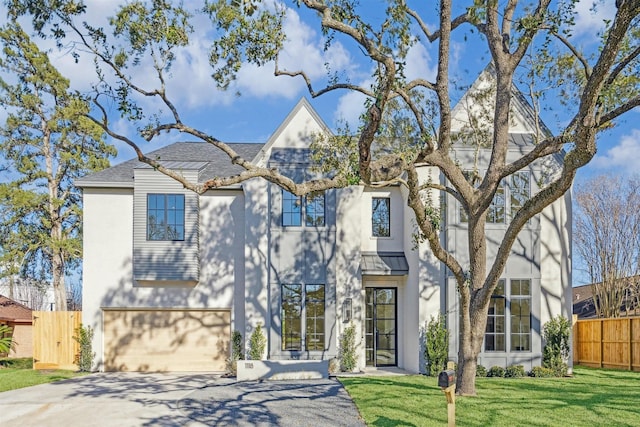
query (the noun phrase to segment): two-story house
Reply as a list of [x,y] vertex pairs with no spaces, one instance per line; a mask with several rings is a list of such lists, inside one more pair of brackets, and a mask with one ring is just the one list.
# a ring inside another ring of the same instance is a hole
[[[431,317],[445,312],[451,333],[451,358],[456,358],[458,318],[455,282],[425,244],[415,245],[413,212],[407,207],[405,190],[400,186],[374,189],[357,186],[298,197],[262,179],[253,179],[236,186],[210,191],[198,196],[145,164],[133,159],[77,181],[84,195],[83,323],[93,327],[97,368],[104,370],[224,371],[232,331],[239,330],[246,341],[257,324],[262,324],[268,339],[267,358],[273,360],[327,360],[337,356],[339,339],[347,325],[357,326],[359,366],[396,366],[412,372],[424,371],[422,331]],[[484,366],[522,364],[528,369],[542,362],[541,326],[553,316],[571,314],[570,195],[548,207],[523,229],[492,302],[481,361]],[[275,167],[297,180],[313,176],[308,147],[316,134],[330,131],[305,99],[299,102],[265,144],[230,144],[240,155],[257,163]],[[239,172],[223,154],[206,143],[180,143],[169,145],[148,155],[197,182]],[[558,158],[556,164],[535,165],[504,184],[491,211],[489,247],[494,250],[510,217],[544,179],[544,174],[561,164]],[[466,251],[464,214],[454,200],[443,199],[441,209],[446,213],[441,235],[449,250],[462,257]],[[525,101],[519,98],[513,113],[513,154],[532,148],[532,135],[539,126]],[[488,154],[461,146],[456,155],[462,164],[481,170]],[[435,169],[423,168],[422,178],[441,179]],[[454,110],[461,120],[465,119],[461,109]]]

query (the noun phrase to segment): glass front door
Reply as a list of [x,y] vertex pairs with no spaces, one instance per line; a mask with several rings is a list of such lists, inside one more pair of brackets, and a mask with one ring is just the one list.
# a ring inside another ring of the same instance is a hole
[[397,366],[397,326],[396,315],[397,311],[396,298],[396,288],[366,288],[366,329],[365,333],[366,347],[366,362],[367,366]]

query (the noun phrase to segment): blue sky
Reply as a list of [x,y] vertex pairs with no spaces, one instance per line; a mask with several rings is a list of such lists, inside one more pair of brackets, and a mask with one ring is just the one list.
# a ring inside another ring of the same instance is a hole
[[[169,94],[175,101],[185,121],[221,140],[229,142],[265,142],[276,129],[301,97],[311,98],[301,78],[273,77],[273,63],[262,67],[248,65],[241,70],[236,81],[227,92],[218,91],[213,83],[208,62],[208,49],[209,33],[200,29],[205,28],[205,17],[196,22],[196,33],[187,49],[178,55],[168,87]],[[333,68],[343,70],[352,83],[365,84],[370,80],[370,65],[364,62],[361,54],[354,46],[337,42],[328,50],[323,50],[324,41],[317,22],[310,13],[291,7],[293,2],[287,2],[288,10],[285,28],[288,39],[281,60],[281,68],[303,69],[321,84],[326,73],[324,63],[331,63]],[[623,174],[635,173],[637,161],[640,156],[640,111],[636,109],[626,115],[617,127],[600,135],[598,153],[595,159],[578,174],[577,185],[592,176],[604,173]],[[341,118],[355,124],[362,106],[362,99],[358,94],[342,91],[325,95],[317,99],[311,99],[311,103],[328,125],[333,128]],[[595,12],[590,10],[594,0],[580,0],[577,6],[576,24],[573,39],[577,44],[587,48],[595,46],[597,31],[603,27],[603,20],[612,18],[615,8],[612,1],[607,1]],[[488,63],[488,55],[478,54],[478,45],[459,39],[453,42],[452,72],[458,76],[466,76],[469,84]],[[70,56],[52,49],[50,56],[53,62],[71,81],[74,88],[87,89],[93,77],[93,66],[87,57],[76,64]],[[407,77],[422,76],[433,81],[435,74],[437,45],[418,44],[409,52],[406,69]],[[88,20],[97,25],[106,25],[106,18],[114,14],[114,2],[107,0],[88,0]],[[182,139],[178,135],[163,136],[153,143],[140,143],[145,152]],[[133,151],[122,143],[115,141],[119,154],[115,163],[134,157]],[[552,112],[543,114],[543,119],[552,131],[557,131],[561,124]],[[374,17],[376,8],[383,10],[383,0],[366,0],[367,10]],[[120,120],[115,127],[132,135],[130,123]],[[134,77],[145,83],[145,71],[140,69]],[[185,0],[186,8],[195,8],[200,2]],[[435,16],[426,22],[435,23]],[[4,121],[3,112],[0,112],[0,120]],[[45,49],[53,46],[42,44]],[[562,109],[558,104],[556,113]]]

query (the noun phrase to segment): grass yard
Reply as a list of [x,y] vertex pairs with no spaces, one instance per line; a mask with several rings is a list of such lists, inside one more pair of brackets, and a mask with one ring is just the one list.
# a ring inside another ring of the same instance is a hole
[[[456,423],[460,426],[640,426],[640,373],[579,367],[574,367],[574,378],[478,378],[476,383],[477,397],[456,397]],[[437,378],[412,375],[392,377],[345,377],[340,380],[354,400],[361,414],[368,426],[447,426],[447,408],[445,396],[437,385]]]
[[80,376],[86,374],[72,371],[62,370],[55,370],[37,371],[32,369],[32,359],[0,359],[0,392],[42,384]]

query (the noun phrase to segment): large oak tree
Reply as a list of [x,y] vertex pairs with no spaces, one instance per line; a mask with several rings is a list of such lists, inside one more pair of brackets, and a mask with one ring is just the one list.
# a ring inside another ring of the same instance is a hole
[[[380,186],[398,182],[407,187],[408,203],[416,217],[418,235],[455,277],[461,304],[461,339],[458,358],[458,394],[474,394],[477,358],[481,350],[490,299],[520,230],[527,221],[569,191],[578,170],[589,162],[597,151],[597,134],[639,104],[640,1],[618,0],[615,17],[609,22],[598,46],[586,53],[571,42],[576,0],[441,0],[435,3],[388,0],[385,5],[349,0],[297,0],[292,6],[312,11],[329,45],[338,41],[353,48],[371,68],[370,85],[357,85],[332,67],[326,79],[315,82],[305,70],[281,68],[277,58],[287,34],[281,33],[285,9],[281,3],[266,5],[258,0],[210,0],[203,7],[216,35],[211,47],[212,75],[221,88],[227,88],[244,62],[273,67],[277,75],[303,79],[312,98],[334,91],[357,91],[367,99],[356,138],[340,134],[329,143],[347,162],[326,177],[298,184],[276,170],[250,163],[212,135],[187,124],[166,86],[176,51],[187,46],[194,34],[189,13],[182,7],[160,0],[131,2],[119,9],[108,30],[81,22],[85,6],[75,1],[53,0],[8,0],[12,13],[31,15],[36,31],[59,38],[74,37],[96,60],[99,79],[94,87],[94,110],[89,116],[111,136],[129,144],[141,159],[198,193],[260,177],[297,194],[351,185]],[[491,151],[491,160],[480,182],[471,184],[452,156],[452,147],[461,136],[452,131],[453,76],[451,63],[456,38],[484,48],[493,64],[495,79],[487,127],[481,129],[482,145]],[[152,140],[165,131],[182,132],[217,147],[244,170],[236,176],[216,178],[203,183],[188,182],[141,152],[138,142]],[[486,213],[502,180],[517,171],[565,150],[563,168],[521,207],[508,226],[496,255],[487,263]],[[513,84],[525,84],[533,107],[545,106],[547,96],[562,100],[567,124],[553,136],[540,132],[533,149],[514,161],[506,161]],[[469,265],[464,264],[441,244],[433,197],[422,197],[432,190],[448,193],[457,199],[468,216]],[[408,53],[417,42],[433,47],[437,61],[435,76],[408,79],[405,75]],[[136,134],[120,134],[110,121],[109,100],[116,100],[121,115],[140,125]],[[419,181],[418,168],[426,166],[438,168],[448,184]],[[375,141],[396,141],[400,129],[406,143],[398,149],[377,151]],[[154,75],[138,76],[134,70],[150,64]],[[160,113],[146,109],[152,99],[158,102]]]

